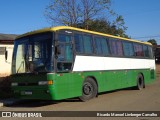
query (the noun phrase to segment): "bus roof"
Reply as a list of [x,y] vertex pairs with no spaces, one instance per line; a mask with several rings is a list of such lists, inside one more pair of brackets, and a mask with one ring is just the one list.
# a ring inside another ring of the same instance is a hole
[[61,30],[64,30],[62,29],[66,30],[66,29],[78,31],[87,33],[91,33],[92,34],[104,36],[114,38],[120,39],[128,41],[140,43],[149,45],[153,45],[151,43],[147,42],[142,42],[137,40],[125,38],[117,36],[107,34],[93,31],[82,29],[73,27],[65,26],[56,26],[58,27],[45,28],[29,32],[26,33],[18,36],[16,39],[30,35],[37,34],[37,33],[50,32]]

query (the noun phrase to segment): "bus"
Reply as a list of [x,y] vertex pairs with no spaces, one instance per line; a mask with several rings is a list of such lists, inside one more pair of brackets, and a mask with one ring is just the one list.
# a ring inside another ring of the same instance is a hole
[[133,87],[139,90],[145,88],[145,85],[152,83],[155,79],[155,61],[151,44],[147,42],[143,42],[135,40],[114,36],[106,34],[72,27],[64,26],[56,26],[58,27],[46,28],[26,33],[22,35],[18,36],[14,42],[14,47],[12,65],[11,85],[13,93],[15,98],[24,99],[51,100],[60,100],[70,98],[79,98],[83,101],[87,101],[98,96],[98,93],[131,87]]

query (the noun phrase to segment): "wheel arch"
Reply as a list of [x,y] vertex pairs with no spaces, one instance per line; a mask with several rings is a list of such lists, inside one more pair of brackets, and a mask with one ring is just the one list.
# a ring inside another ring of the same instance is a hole
[[96,77],[92,76],[88,76],[84,79],[83,83],[87,78],[92,78],[95,82],[97,86],[97,94],[98,96],[99,88],[99,87]]
[[143,87],[144,89],[145,87],[145,80],[143,72],[139,72],[137,75],[137,79],[139,76],[140,75],[142,75],[143,79],[143,84],[144,82]]
[[145,80],[143,72],[139,72],[137,76],[138,78],[140,74],[141,76],[142,74],[144,84],[143,87],[144,89],[145,87]]

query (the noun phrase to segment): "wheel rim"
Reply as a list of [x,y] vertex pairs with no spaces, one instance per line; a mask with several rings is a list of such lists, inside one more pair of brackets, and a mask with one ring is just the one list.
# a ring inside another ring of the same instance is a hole
[[83,89],[83,93],[86,95],[91,95],[93,91],[93,86],[91,84],[87,82],[87,83],[84,84]]

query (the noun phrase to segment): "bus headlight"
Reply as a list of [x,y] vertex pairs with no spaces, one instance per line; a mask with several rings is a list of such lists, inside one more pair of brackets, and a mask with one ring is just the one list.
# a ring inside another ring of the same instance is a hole
[[18,86],[18,83],[17,82],[13,82],[12,84],[11,82],[11,86]]
[[52,85],[53,83],[53,81],[51,80],[47,81],[40,81],[39,80],[38,85]]
[[39,80],[38,85],[47,85],[48,83],[48,81],[40,81]]

